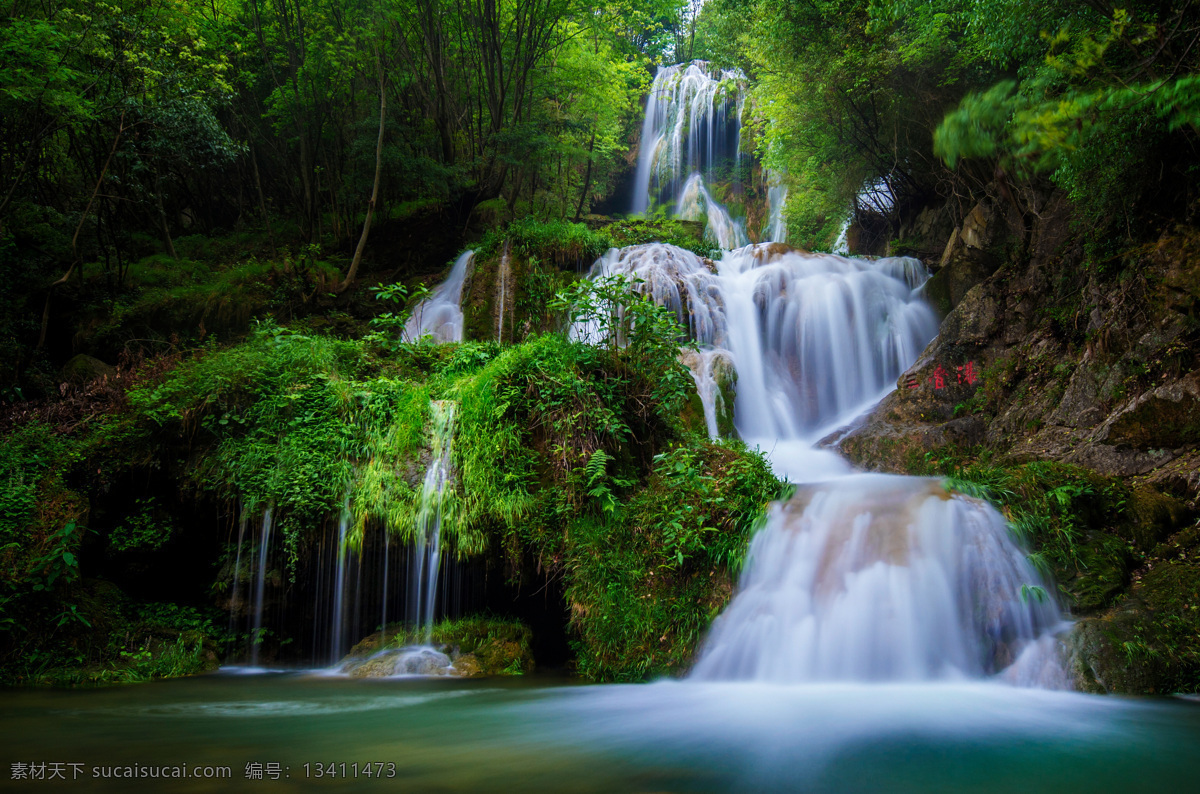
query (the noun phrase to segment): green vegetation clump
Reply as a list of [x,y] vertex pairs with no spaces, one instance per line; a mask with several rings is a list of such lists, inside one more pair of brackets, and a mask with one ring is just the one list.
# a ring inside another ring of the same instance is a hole
[[[1132,541],[1132,529],[1140,524],[1128,509],[1132,489],[1118,479],[1104,477],[1074,465],[1043,461],[1006,466],[996,464],[987,451],[972,455],[948,448],[938,453],[927,453],[923,461],[914,461],[913,473],[944,476],[949,489],[988,500],[1005,515],[1018,539],[1032,547],[1031,561],[1043,571],[1053,575],[1071,603],[1080,599],[1072,590],[1078,585],[1087,593],[1082,600],[1089,604],[1096,603],[1096,588],[1114,595],[1127,577],[1127,563],[1114,571],[1109,563],[1114,560],[1131,561],[1137,551]],[[1096,541],[1093,530],[1102,528],[1125,539],[1117,550],[1109,543]],[[1096,606],[1107,605],[1103,597]]]
[[79,549],[85,530],[82,523],[88,512],[87,500],[69,487],[68,478],[73,465],[83,456],[78,442],[54,433],[43,423],[33,422],[10,433],[0,451],[0,575],[0,647],[12,652],[12,643],[31,626],[47,626],[52,630],[79,621],[87,622],[67,594],[79,578]]
[[578,635],[575,645],[579,672],[592,679],[629,681],[686,670],[704,633],[729,600],[747,545],[770,500],[782,498],[785,487],[774,477],[762,454],[748,450],[740,441],[691,440],[657,456],[649,482],[624,508],[585,514],[573,521],[562,548],[571,621]]
[[510,247],[510,252],[527,259],[533,258],[552,263],[559,267],[585,268],[613,245],[613,238],[602,230],[593,230],[585,224],[556,219],[541,220],[532,216],[526,216],[487,233],[476,248],[477,256],[485,257],[498,256],[506,244]]

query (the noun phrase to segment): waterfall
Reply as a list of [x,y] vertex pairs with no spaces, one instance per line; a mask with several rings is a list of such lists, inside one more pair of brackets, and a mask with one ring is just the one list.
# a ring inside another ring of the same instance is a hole
[[348,549],[347,544],[347,532],[350,519],[349,502],[349,495],[347,495],[339,518],[336,557],[336,569],[334,591],[333,617],[330,635],[332,661],[336,662],[341,657],[344,637],[344,627],[346,606],[345,599]]
[[839,228],[839,232],[833,245],[832,253],[841,255],[850,255],[848,239],[849,230],[852,220],[852,215],[848,215]]
[[[787,231],[784,213],[788,192],[788,186],[783,181],[781,174],[767,170],[768,204],[769,211],[766,227],[763,232],[762,241],[786,243]],[[835,253],[844,253],[836,250]]]
[[436,288],[429,297],[422,301],[413,309],[404,329],[404,340],[414,342],[426,335],[430,335],[438,342],[460,342],[463,337],[463,315],[461,307],[462,292],[475,251],[467,250],[458,257],[445,281]]
[[857,475],[801,490],[792,500],[773,507],[766,527],[753,540],[737,596],[714,625],[692,674],[699,680],[743,679],[780,682],[841,680],[878,681],[979,678],[1009,668],[1013,682],[1062,686],[1064,679],[1055,669],[1035,662],[1042,650],[1038,639],[1063,623],[1042,579],[1016,545],[1002,516],[980,501],[949,494],[938,480],[884,475]]
[[[836,453],[816,448],[816,441],[866,411],[887,393],[937,332],[937,316],[919,295],[929,273],[918,260],[901,256],[869,261],[833,255],[804,253],[774,242],[728,251],[715,266],[680,248],[656,243],[610,251],[593,266],[592,276],[626,275],[635,288],[673,311],[701,349],[680,357],[693,372],[710,436],[715,434],[720,394],[713,368],[718,362],[736,370],[734,425],[741,438],[767,454],[777,474],[802,485],[792,500],[772,507],[766,526],[754,537],[735,598],[714,625],[692,673],[696,679],[735,679],[779,682],[929,680],[998,676],[1015,684],[1067,687],[1054,636],[1064,625],[1049,583],[1030,565],[1002,516],[984,502],[947,492],[939,480],[855,473]],[[596,328],[575,328],[574,338],[596,339]]]
[[250,638],[251,646],[251,666],[257,665],[259,656],[259,650],[263,637],[263,610],[268,558],[274,506],[269,504],[264,511],[260,539],[254,601],[252,606],[253,612],[253,618]]
[[888,258],[872,261],[801,252],[778,244],[759,244],[726,253],[713,271],[693,253],[665,244],[648,244],[611,251],[593,267],[592,277],[621,274],[642,280],[636,287],[673,310],[703,349],[718,349],[734,364],[738,378],[733,422],[742,438],[766,451],[779,473],[802,482],[848,470],[834,454],[811,449],[815,441],[879,400],[937,332],[937,315],[897,273],[925,273],[920,261],[908,258]]
[[440,400],[432,402],[433,416],[431,459],[422,486],[414,536],[415,551],[410,558],[409,580],[408,619],[411,626],[423,636],[426,646],[431,640],[441,550],[440,544],[446,489],[451,482],[452,468],[452,445],[456,405],[450,401]]
[[431,402],[432,414],[430,460],[419,492],[408,558],[405,594],[405,618],[409,632],[418,639],[418,644],[387,649],[388,558],[387,551],[390,545],[385,532],[384,546],[382,625],[379,647],[384,648],[369,657],[350,659],[341,671],[353,676],[434,675],[453,674],[450,657],[432,647],[432,630],[436,613],[441,567],[443,525],[451,518],[447,513],[449,490],[453,482],[452,445],[455,428],[456,403],[440,400]]
[[728,381],[734,378],[735,369],[727,351],[711,348],[702,350],[685,350],[679,358],[689,369],[696,384],[698,394],[700,398],[709,438],[714,439],[720,437],[719,412],[723,412],[732,407],[726,405],[721,388],[721,381]]
[[510,243],[506,241],[503,250],[498,266],[496,290],[497,316],[497,327],[496,338],[497,342],[503,342],[503,332],[508,283],[511,279]]
[[706,238],[725,250],[746,245],[749,241],[741,222],[733,220],[725,207],[712,197],[699,173],[693,173],[688,179],[679,197],[676,209],[676,216],[686,220],[704,220],[706,224]]
[[[732,220],[726,207],[713,197],[711,187],[718,181],[727,179],[730,193],[741,193],[740,125],[744,99],[742,89],[745,78],[739,71],[715,71],[704,60],[661,68],[655,76],[647,102],[631,207],[633,214],[646,214],[653,204],[674,205],[677,216],[691,220],[706,220],[708,237],[725,249],[747,244],[748,240],[741,222]],[[732,172],[724,173],[731,163]]]

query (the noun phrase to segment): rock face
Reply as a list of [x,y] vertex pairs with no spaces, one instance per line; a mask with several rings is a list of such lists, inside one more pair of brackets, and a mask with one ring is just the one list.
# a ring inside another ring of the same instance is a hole
[[343,664],[342,671],[355,678],[390,677],[408,675],[433,676],[462,675],[459,669],[453,666],[450,656],[431,647],[417,646],[409,646],[381,651],[363,660],[351,660]]
[[1069,641],[1078,686],[1086,691],[1167,692],[1200,687],[1200,631],[1188,632],[1200,601],[1188,527],[1200,497],[1200,342],[1195,319],[1200,302],[1200,231],[1177,229],[1113,267],[1088,263],[1083,240],[1071,230],[1071,207],[1060,193],[1030,201],[1031,211],[1023,219],[1002,202],[980,202],[951,233],[926,294],[947,312],[939,334],[863,424],[828,439],[860,467],[891,472],[923,472],[940,457],[987,455],[1002,466],[1044,460],[1077,465],[1130,489],[1119,517],[1097,517],[1078,540],[1079,564],[1059,576],[1081,618]]
[[[1132,271],[1138,275],[1111,283],[1082,265],[1082,249],[1069,230],[1069,205],[1060,197],[1050,198],[1028,236],[1011,230],[1007,237],[977,221],[970,239],[991,243],[990,257],[1029,240],[1021,252],[960,297],[944,320],[940,334],[863,425],[841,439],[841,449],[855,461],[874,469],[902,471],[912,462],[907,458],[947,444],[966,446],[982,443],[1014,460],[1049,459],[1075,463],[1112,476],[1148,475],[1193,452],[1200,441],[1200,384],[1191,319],[1178,313],[1149,286],[1172,266],[1164,253],[1175,249],[1167,242]],[[1195,498],[1195,486],[1185,473],[1172,481],[1185,489],[1176,495]]]

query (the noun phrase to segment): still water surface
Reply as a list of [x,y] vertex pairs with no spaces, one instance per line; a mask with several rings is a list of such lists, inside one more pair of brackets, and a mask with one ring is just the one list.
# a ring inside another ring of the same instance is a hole
[[[766,685],[754,683],[663,682],[643,685],[582,685],[546,678],[471,680],[415,679],[364,681],[295,673],[235,675],[229,673],[126,687],[72,691],[8,690],[0,699],[1,789],[36,790],[49,784],[10,780],[13,762],[83,763],[84,775],[62,788],[194,791],[223,789],[285,791],[306,788],[423,791],[844,791],[1119,792],[1200,791],[1200,704],[1178,699],[1132,699],[1014,688],[991,683]],[[90,780],[93,765],[196,764],[230,766],[231,782]],[[245,780],[246,764],[280,764],[280,781]],[[391,780],[365,776],[365,763],[380,762]],[[318,776],[316,765],[332,762],[339,777]]]

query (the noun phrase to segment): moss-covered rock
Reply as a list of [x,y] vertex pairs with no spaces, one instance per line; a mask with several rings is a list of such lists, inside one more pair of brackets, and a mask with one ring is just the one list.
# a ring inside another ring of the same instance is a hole
[[94,357],[84,354],[79,354],[69,359],[62,369],[62,376],[65,381],[74,385],[81,386],[100,378],[111,377],[115,376],[117,372],[116,368]]
[[340,663],[341,669],[353,678],[386,677],[400,674],[475,677],[505,675],[521,675],[532,671],[534,667],[531,645],[532,634],[529,628],[518,622],[488,617],[470,617],[443,621],[433,627],[428,646],[423,634],[414,632],[402,623],[392,624],[358,642]]
[[1082,691],[1136,694],[1163,694],[1200,691],[1200,527],[1192,527],[1161,545],[1143,568],[1136,572],[1134,588],[1117,605],[1103,614],[1083,619],[1077,623],[1068,642],[1071,662],[1077,685]]
[[1127,444],[1135,447],[1173,449],[1200,441],[1200,373],[1193,374],[1144,393],[1114,416],[1101,431],[1109,444]]
[[1161,541],[1177,529],[1187,520],[1189,513],[1187,505],[1178,499],[1147,486],[1136,486],[1131,489],[1126,506],[1126,520],[1119,525],[1118,532],[1144,552],[1149,552]]
[[1133,559],[1126,542],[1106,532],[1093,531],[1088,533],[1085,541],[1077,546],[1078,564],[1073,575],[1060,582],[1061,587],[1070,597],[1072,611],[1076,614],[1091,614],[1111,605],[1129,584]]

